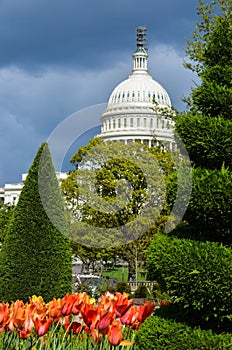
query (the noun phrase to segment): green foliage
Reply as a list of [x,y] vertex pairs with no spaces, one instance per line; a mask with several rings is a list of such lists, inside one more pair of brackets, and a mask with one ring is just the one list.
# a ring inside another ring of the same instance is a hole
[[[212,234],[214,230],[231,230],[232,226],[231,218],[232,208],[232,194],[231,190],[232,186],[232,172],[229,170],[223,167],[219,170],[211,170],[199,168],[193,169],[193,181],[192,192],[188,208],[185,217],[188,222],[193,225],[196,224],[204,230],[211,230]],[[229,235],[228,242],[231,238]]]
[[232,31],[231,27],[232,17],[232,6],[226,13],[222,13],[220,17],[216,17],[214,21],[215,24],[213,30],[209,33],[204,51],[204,61],[205,69],[200,75],[202,82],[202,84],[193,90],[192,94],[193,106],[204,114],[212,117],[219,116],[223,116],[224,118],[231,119],[232,111]]
[[124,293],[129,293],[129,294],[131,293],[131,289],[129,285],[125,282],[123,281],[119,281],[116,285],[115,290],[118,292],[122,293],[126,292]]
[[146,298],[148,295],[149,294],[146,286],[144,285],[139,285],[137,289],[135,291],[133,295],[134,298]]
[[[70,244],[65,235],[65,218],[62,198],[49,151],[48,145],[44,142],[39,149],[27,177],[16,208],[14,212],[14,216],[2,246],[1,254],[0,293],[1,300],[8,301],[19,299],[27,301],[29,296],[34,294],[43,296],[44,300],[49,300],[55,297],[61,297],[65,294],[71,291],[72,269],[72,265]],[[62,234],[58,229],[62,229]],[[45,210],[45,201],[47,210]],[[41,195],[43,199],[42,204]]]
[[189,113],[177,118],[175,126],[176,131],[185,145],[191,160],[195,166],[206,167],[213,169],[220,169],[223,164],[231,169],[232,169],[232,140],[231,135],[232,125],[232,121],[224,119],[220,117],[215,118],[199,115],[193,115]]
[[163,317],[151,316],[145,320],[137,333],[135,341],[136,343],[135,349],[148,350],[186,350],[227,350],[231,349],[232,343],[232,334],[220,334],[222,335],[214,334],[211,330],[205,331],[197,327],[191,328],[184,324],[169,320],[165,320]]
[[[184,220],[187,221],[194,233],[195,238],[203,238],[216,241],[223,242],[230,245],[232,241],[231,231],[232,225],[231,221],[232,203],[232,195],[231,191],[232,185],[232,171],[223,167],[219,170],[212,170],[204,168],[192,168],[192,191],[187,210],[184,216]],[[174,172],[169,178],[167,189],[167,201],[171,207],[175,200],[178,183],[177,182],[176,174]],[[188,233],[185,225],[185,234]],[[174,231],[178,235],[178,229]]]
[[[66,201],[71,213],[70,238],[79,244],[78,255],[89,258],[98,255],[98,259],[102,259],[101,250],[104,255],[107,249],[112,249],[125,260],[129,263],[129,269],[128,280],[135,272],[135,260],[144,260],[143,250],[148,246],[152,236],[161,224],[163,227],[167,219],[166,213],[159,216],[159,204],[164,201],[165,185],[166,179],[173,170],[173,161],[170,154],[158,148],[149,148],[144,145],[133,144],[129,147],[119,142],[110,142],[104,143],[99,139],[94,139],[85,147],[81,147],[76,154],[72,157],[71,162],[77,169],[70,171],[68,178],[62,182],[62,187]],[[153,229],[146,232],[151,226]]]
[[0,242],[2,242],[3,241],[8,227],[11,219],[12,219],[15,206],[14,205],[6,204],[0,204]]
[[176,296],[180,304],[191,312],[197,313],[197,319],[204,322],[207,321],[219,324],[225,322],[231,322],[232,318],[232,292],[232,282],[231,278],[232,274],[232,250],[214,242],[202,242],[185,239],[180,239],[169,237],[165,235],[160,235],[151,244],[147,252],[147,259],[148,279],[155,280],[172,296]]

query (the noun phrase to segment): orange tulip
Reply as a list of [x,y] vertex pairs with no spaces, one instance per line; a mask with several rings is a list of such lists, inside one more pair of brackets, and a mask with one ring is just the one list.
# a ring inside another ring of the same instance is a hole
[[3,331],[8,321],[9,317],[9,304],[7,303],[2,302],[0,305],[0,332]]
[[142,322],[140,323],[144,322],[144,321],[147,317],[151,315],[155,307],[155,304],[149,301],[146,301],[144,305],[140,305],[139,310],[138,317],[138,321]]
[[52,298],[54,299],[47,304],[48,312],[49,317],[52,317],[54,322],[58,322],[59,319],[62,315],[62,308],[63,304],[62,300],[58,298],[59,299]]
[[17,302],[12,302],[9,312],[9,320],[8,325],[7,325],[10,331],[14,331],[13,330],[15,327],[21,329],[23,329],[24,324],[26,316],[25,315],[25,307],[23,301],[19,300],[15,301]]
[[167,301],[160,301],[160,306],[168,306],[169,305],[169,301],[165,300]]
[[63,297],[62,302],[62,311],[61,309],[62,315],[71,315],[71,314],[75,315],[79,313],[82,309],[85,303],[87,297],[86,293],[81,293],[77,294],[68,294]]
[[128,300],[128,295],[130,294],[124,293],[122,294],[117,292],[116,291],[115,295],[117,299],[116,303],[115,304],[116,312],[116,316],[118,317],[122,317],[128,310],[133,304],[133,302],[132,300]]
[[118,320],[116,320],[110,325],[108,333],[108,340],[112,346],[117,346],[121,343],[122,339],[122,325],[120,321]]
[[128,310],[120,319],[122,323],[126,325],[130,325],[130,326],[134,324],[137,320],[138,316],[138,307],[134,305],[132,306],[128,309]]
[[104,335],[106,335],[108,332],[110,324],[112,323],[115,318],[115,313],[113,312],[109,312],[105,311],[104,313],[98,313],[99,317],[99,321],[96,323],[95,327],[97,327],[100,333]]
[[35,326],[36,333],[40,336],[42,336],[46,333],[47,333],[48,330],[52,322],[52,318],[44,319],[42,319],[36,318],[34,322]]

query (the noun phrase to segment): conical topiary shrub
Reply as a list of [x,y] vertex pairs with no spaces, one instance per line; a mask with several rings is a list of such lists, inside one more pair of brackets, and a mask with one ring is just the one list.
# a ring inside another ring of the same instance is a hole
[[70,242],[64,233],[65,229],[65,218],[63,202],[60,190],[53,165],[50,152],[47,143],[43,143],[39,149],[27,176],[24,186],[20,195],[13,219],[8,229],[0,254],[1,261],[0,262],[0,300],[9,301],[20,299],[27,301],[29,296],[34,295],[41,295],[46,301],[50,300],[54,297],[61,297],[66,293],[71,292],[72,274],[72,264]]

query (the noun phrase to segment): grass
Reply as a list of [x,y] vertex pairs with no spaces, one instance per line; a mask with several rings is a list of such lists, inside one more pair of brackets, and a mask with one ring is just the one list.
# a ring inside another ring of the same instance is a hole
[[[115,279],[119,281],[127,281],[128,279],[128,267],[117,267],[113,269],[108,269],[107,271],[103,271],[102,274],[103,276],[111,279]],[[146,280],[146,276],[145,278],[142,270],[141,272],[139,269],[137,279],[140,280]]]

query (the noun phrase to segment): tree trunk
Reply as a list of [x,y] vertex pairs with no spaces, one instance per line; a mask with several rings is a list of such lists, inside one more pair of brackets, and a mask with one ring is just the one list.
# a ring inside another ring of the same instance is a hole
[[136,260],[132,259],[128,261],[128,281],[135,281],[136,276],[136,272],[135,261]]

